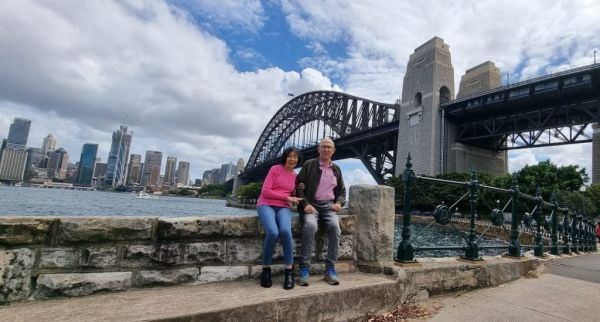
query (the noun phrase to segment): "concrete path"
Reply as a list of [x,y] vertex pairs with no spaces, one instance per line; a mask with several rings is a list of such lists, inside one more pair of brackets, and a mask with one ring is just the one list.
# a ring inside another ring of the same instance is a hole
[[[288,317],[298,315],[317,317],[318,321],[328,317],[318,316],[319,312],[301,312],[316,307],[310,304],[312,300],[326,302],[339,303],[341,297],[374,296],[367,291],[397,286],[394,279],[379,275],[371,275],[359,273],[340,274],[341,285],[333,286],[326,283],[321,276],[311,276],[311,285],[307,287],[296,286],[293,290],[286,291],[281,288],[283,277],[274,277],[274,286],[268,289],[260,287],[257,280],[251,280],[183,286],[140,289],[117,293],[101,294],[78,298],[68,298],[52,300],[41,300],[21,302],[6,306],[0,306],[0,321],[20,322],[45,321],[163,321],[277,321],[277,314]],[[367,300],[383,302],[383,299],[372,298]],[[365,307],[375,305],[365,300]],[[358,311],[366,308],[357,306]]]
[[596,253],[576,257],[557,259],[548,264],[546,273],[536,278],[525,278],[493,288],[481,289],[453,296],[434,298],[427,301],[431,304],[441,303],[444,307],[429,321],[483,321],[487,322],[506,321],[538,321],[542,322],[563,321],[583,322],[588,321],[600,321],[600,254]]

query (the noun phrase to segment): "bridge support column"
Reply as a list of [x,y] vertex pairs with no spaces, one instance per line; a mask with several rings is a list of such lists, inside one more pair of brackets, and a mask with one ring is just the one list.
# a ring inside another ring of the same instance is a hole
[[389,266],[393,263],[394,222],[395,218],[394,208],[394,189],[388,186],[358,185],[352,185],[349,192],[350,202],[349,213],[355,215],[356,222],[355,237],[355,249],[359,267],[382,272],[384,267]]

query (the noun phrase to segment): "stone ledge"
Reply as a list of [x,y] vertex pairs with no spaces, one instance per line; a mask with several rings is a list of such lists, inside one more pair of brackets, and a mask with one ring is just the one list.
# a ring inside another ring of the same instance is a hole
[[102,291],[122,291],[131,287],[132,281],[132,272],[111,272],[109,273],[84,273],[62,274],[39,274],[37,281],[37,288],[34,297],[37,299],[42,299],[59,296],[70,296],[72,297],[88,295]]
[[0,217],[0,244],[8,246],[38,244],[50,244],[51,242],[53,230],[60,220],[59,218],[49,217]]
[[57,235],[57,242],[62,244],[67,243],[83,242],[90,243],[94,242],[113,241],[151,240],[153,236],[153,225],[157,220],[157,218],[139,217],[64,217],[61,218]]

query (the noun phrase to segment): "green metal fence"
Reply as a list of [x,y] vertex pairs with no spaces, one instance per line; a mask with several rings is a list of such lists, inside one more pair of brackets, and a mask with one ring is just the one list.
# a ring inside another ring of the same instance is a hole
[[[415,263],[415,252],[426,250],[462,250],[466,253],[460,258],[471,261],[482,261],[479,249],[507,249],[506,256],[518,258],[523,256],[524,250],[533,249],[535,256],[541,257],[546,256],[546,248],[552,255],[569,254],[573,252],[588,252],[597,250],[593,220],[582,213],[569,209],[564,204],[561,208],[556,201],[556,192],[552,196],[550,202],[543,200],[539,186],[535,196],[528,195],[519,191],[516,173],[512,177],[512,187],[507,189],[483,185],[477,179],[477,171],[472,169],[469,181],[463,182],[418,176],[413,173],[410,153],[402,177],[404,183],[402,237],[397,249],[397,263]],[[411,217],[416,181],[423,181],[434,184],[445,184],[465,187],[466,193],[449,206],[444,203],[434,205],[432,222],[422,230],[412,235]],[[464,242],[460,245],[417,246],[415,242],[418,237],[434,223],[442,225],[449,225],[463,237]],[[507,200],[501,209],[498,199],[497,207],[491,210],[490,218],[482,234],[478,236],[476,231],[477,207],[480,190],[487,190],[506,195]],[[469,228],[467,232],[460,231],[452,223],[456,214],[450,211],[467,196],[469,203]],[[501,227],[509,239],[509,245],[478,245],[479,239],[493,226]],[[521,235],[528,232],[534,235],[534,244],[520,244]],[[504,212],[511,207],[510,227],[505,224]],[[521,210],[521,203],[533,207],[530,214]],[[526,222],[532,223],[534,220],[536,224],[529,228]]]

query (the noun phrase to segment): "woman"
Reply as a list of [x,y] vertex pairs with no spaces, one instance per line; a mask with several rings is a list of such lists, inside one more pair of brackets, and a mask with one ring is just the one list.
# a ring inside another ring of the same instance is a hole
[[271,287],[272,283],[271,278],[271,264],[275,245],[278,238],[280,239],[283,247],[285,266],[285,274],[283,288],[288,290],[294,288],[294,279],[292,271],[293,265],[293,240],[291,230],[291,221],[292,213],[290,208],[291,204],[297,204],[301,199],[292,195],[295,188],[295,184],[296,174],[294,170],[299,161],[300,155],[298,150],[294,146],[284,149],[280,163],[271,167],[263,184],[261,193],[257,203],[257,210],[260,221],[265,230],[265,237],[263,251],[263,268],[261,276],[261,286],[266,287]]

